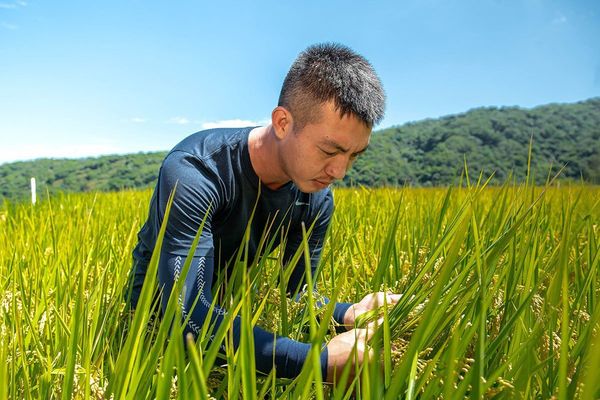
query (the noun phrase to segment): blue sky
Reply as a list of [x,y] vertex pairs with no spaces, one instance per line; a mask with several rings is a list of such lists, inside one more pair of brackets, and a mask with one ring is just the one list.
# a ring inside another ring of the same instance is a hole
[[375,129],[465,111],[474,107],[512,105],[528,107],[554,102],[575,102],[600,95],[600,1],[490,0],[467,1],[437,0],[373,1],[233,1],[215,2],[193,1],[136,1],[132,0],[85,2],[18,0],[0,0],[0,162],[45,157],[69,157],[168,149],[188,135],[205,127],[264,124],[276,103],[283,78],[296,55],[310,44],[327,41],[342,42],[368,58],[380,75],[388,96],[386,119]]

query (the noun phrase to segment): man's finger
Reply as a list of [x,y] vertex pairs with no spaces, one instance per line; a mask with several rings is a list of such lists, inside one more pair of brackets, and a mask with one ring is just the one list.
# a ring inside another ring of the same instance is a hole
[[355,328],[352,332],[354,336],[354,340],[356,345],[363,345],[369,340],[372,335],[372,330],[374,329],[360,328]]
[[366,327],[361,330],[365,330],[364,334],[367,340],[371,339],[375,334],[379,326],[383,325],[383,321],[381,318],[381,321],[377,320],[370,322]]
[[402,294],[391,294],[389,297],[389,299],[391,304],[395,304],[398,303],[401,298],[402,298]]
[[370,361],[375,359],[375,353],[372,347],[368,343],[369,339],[375,335],[376,329],[376,324],[371,324],[366,328],[360,329],[360,337],[356,343],[357,349],[360,349],[364,361],[367,357]]
[[385,300],[387,303],[388,304],[395,304],[401,299],[402,295],[403,294],[395,294],[391,292],[387,292],[386,294],[385,292]]

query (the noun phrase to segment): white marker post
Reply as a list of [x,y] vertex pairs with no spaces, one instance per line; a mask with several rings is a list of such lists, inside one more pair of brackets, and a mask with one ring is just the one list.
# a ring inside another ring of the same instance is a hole
[[33,205],[37,204],[36,203],[36,181],[34,177],[32,177],[31,180],[31,200]]

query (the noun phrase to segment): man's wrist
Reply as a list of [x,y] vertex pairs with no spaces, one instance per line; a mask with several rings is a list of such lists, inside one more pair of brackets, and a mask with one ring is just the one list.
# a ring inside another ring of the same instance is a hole
[[338,325],[338,327],[342,329],[336,329],[336,331],[341,332],[345,331],[351,328],[353,324],[353,320],[348,324],[349,318],[348,320],[347,315],[351,312],[351,308],[355,303],[337,303],[333,315],[334,320]]

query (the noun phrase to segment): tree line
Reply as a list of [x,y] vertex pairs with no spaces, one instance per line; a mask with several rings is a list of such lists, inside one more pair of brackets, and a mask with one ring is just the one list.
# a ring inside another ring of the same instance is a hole
[[[440,186],[458,182],[466,163],[470,176],[478,176],[481,171],[486,176],[493,174],[493,183],[501,183],[510,178],[521,182],[528,172],[528,155],[530,143],[532,152],[530,174],[537,183],[542,183],[561,169],[560,179],[582,181],[600,185],[600,98],[593,98],[579,103],[545,105],[530,109],[515,107],[490,107],[473,109],[465,113],[403,124],[374,132],[368,151],[361,155],[339,186],[363,185],[371,187],[384,186]],[[28,197],[30,177],[36,177],[40,192],[114,191],[129,188],[146,188],[155,185],[161,161],[167,152],[153,152],[77,159],[41,159],[0,165],[0,199],[18,201]]]

